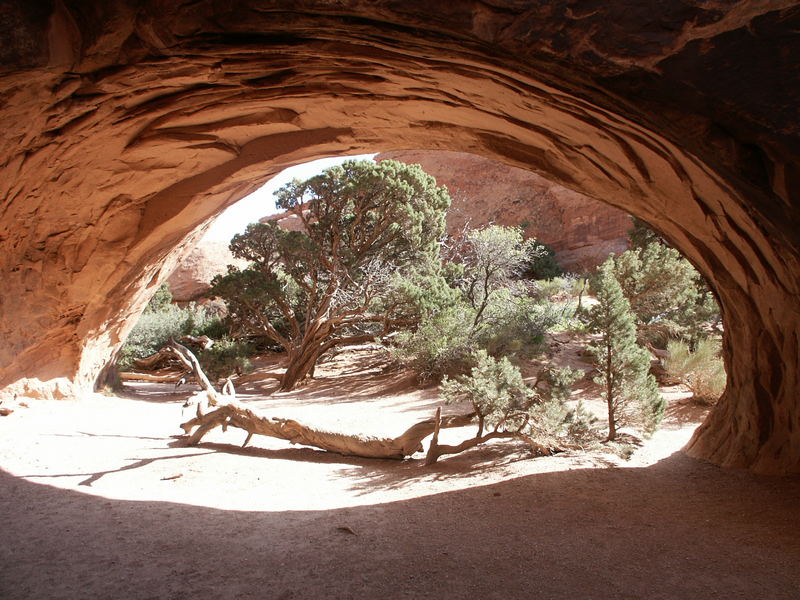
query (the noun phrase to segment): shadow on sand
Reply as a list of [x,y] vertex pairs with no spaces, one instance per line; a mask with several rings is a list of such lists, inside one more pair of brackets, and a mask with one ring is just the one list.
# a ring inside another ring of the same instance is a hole
[[[0,536],[0,596],[6,600],[29,598],[506,598],[797,598],[800,593],[800,512],[797,508],[800,480],[756,477],[744,472],[726,471],[676,454],[648,468],[581,469],[533,475],[494,484],[377,505],[328,510],[263,512],[221,510],[168,502],[112,500],[34,483],[0,471],[0,509],[4,518]],[[353,459],[361,487],[398,485],[415,465],[381,460],[365,472],[361,460]],[[304,457],[314,450],[290,449],[266,454]]]

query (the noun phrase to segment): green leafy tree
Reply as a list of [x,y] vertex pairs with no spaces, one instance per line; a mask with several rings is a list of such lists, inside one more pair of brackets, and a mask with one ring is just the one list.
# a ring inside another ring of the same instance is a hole
[[692,265],[675,250],[659,242],[650,242],[643,246],[625,252],[614,260],[614,274],[631,306],[641,338],[651,342],[662,342],[670,338],[681,337],[695,341],[707,323],[716,321],[719,317],[718,306],[702,278]]
[[608,411],[608,441],[615,440],[620,425],[641,424],[648,433],[654,431],[663,416],[665,404],[659,393],[654,376],[649,374],[650,353],[636,343],[636,328],[630,306],[619,283],[614,275],[615,266],[613,257],[603,263],[591,285],[598,301],[589,311],[590,328],[601,335],[598,343],[589,347],[595,357],[595,365],[600,374],[594,381],[603,386],[602,396],[606,402]]
[[530,258],[531,247],[535,245],[535,240],[523,240],[521,230],[517,227],[505,227],[498,225],[491,225],[482,229],[471,229],[454,245],[452,254],[449,258],[461,266],[460,276],[455,282],[475,312],[473,320],[476,326],[480,323],[496,294],[503,290],[508,290],[513,287],[522,287],[515,285],[527,265]]
[[228,274],[215,278],[211,292],[223,298],[241,333],[265,337],[280,345],[287,352],[287,367],[281,382],[281,390],[289,390],[310,374],[321,355],[337,345],[364,342],[414,322],[425,309],[426,290],[442,290],[438,240],[443,235],[445,214],[450,202],[446,188],[441,187],[417,165],[410,166],[394,161],[348,161],[304,182],[295,180],[277,192],[277,207],[294,212],[300,223],[300,231],[287,231],[272,223],[252,223],[243,234],[235,236],[230,245],[232,255],[252,262],[245,270],[230,268]]

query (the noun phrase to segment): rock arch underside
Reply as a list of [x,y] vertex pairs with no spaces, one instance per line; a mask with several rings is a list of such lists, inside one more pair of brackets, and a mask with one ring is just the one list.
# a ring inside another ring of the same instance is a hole
[[800,12],[795,1],[535,2],[454,0],[449,2],[233,0],[226,2],[60,0],[0,3],[0,281],[0,387],[4,396],[61,397],[90,390],[149,296],[218,214],[287,166],[323,156],[409,149],[451,150],[476,154],[529,170],[645,219],[681,250],[709,280],[721,303],[726,329],[724,345],[729,381],[727,392],[688,446],[688,454],[720,464],[776,473],[800,472],[800,117]]

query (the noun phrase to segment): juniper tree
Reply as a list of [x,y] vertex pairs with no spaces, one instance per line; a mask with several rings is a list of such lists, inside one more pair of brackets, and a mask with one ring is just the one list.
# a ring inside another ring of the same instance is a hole
[[719,307],[705,280],[686,258],[640,220],[634,218],[634,227],[629,232],[631,249],[616,258],[614,271],[635,316],[640,339],[663,343],[670,338],[683,338],[689,342],[690,348],[694,347],[709,325],[715,326],[720,320]]
[[282,346],[287,355],[287,368],[281,382],[281,390],[289,390],[312,372],[316,362],[326,351],[338,345],[365,342],[404,325],[410,325],[432,296],[447,288],[437,270],[440,264],[438,240],[444,232],[445,214],[450,202],[448,193],[418,166],[391,161],[348,161],[304,182],[295,180],[277,192],[277,207],[293,211],[300,223],[300,231],[288,231],[271,222],[250,224],[245,233],[235,236],[229,246],[233,255],[251,262],[246,269],[229,268],[229,273],[213,280],[212,292],[225,299],[232,318],[244,334],[263,336]]
[[446,403],[469,402],[477,419],[477,430],[474,437],[468,439],[455,446],[438,444],[438,435],[435,430],[427,458],[428,464],[434,463],[441,455],[458,453],[493,439],[510,438],[523,440],[538,454],[547,455],[560,450],[562,442],[569,442],[567,433],[573,426],[576,418],[584,418],[567,408],[564,402],[570,395],[570,386],[578,376],[578,371],[567,368],[543,371],[532,386],[526,384],[520,371],[506,356],[496,359],[482,349],[475,352],[475,365],[468,376],[453,379],[445,378],[441,387],[441,393]]
[[614,274],[615,263],[613,256],[602,264],[591,285],[598,302],[589,310],[589,321],[591,329],[601,335],[598,343],[589,347],[595,358],[595,365],[600,374],[594,381],[603,386],[602,396],[606,402],[608,411],[608,442],[615,439],[620,426],[627,424],[641,424],[647,432],[652,432],[658,425],[663,415],[665,404],[659,393],[654,376],[649,374],[650,356],[648,351],[637,345],[635,321],[628,302]]

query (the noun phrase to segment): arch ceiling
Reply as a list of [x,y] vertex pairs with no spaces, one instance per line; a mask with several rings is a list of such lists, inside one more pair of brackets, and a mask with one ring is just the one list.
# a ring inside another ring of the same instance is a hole
[[800,134],[800,10],[794,1],[540,2],[459,0],[443,3],[381,1],[133,1],[63,1],[21,3],[1,2],[0,43],[0,274],[0,394],[60,397],[90,389],[148,296],[219,212],[289,165],[324,156],[402,149],[442,149],[475,153],[533,171],[647,220],[684,252],[704,274],[720,299],[726,326],[725,349],[729,378],[727,393],[689,445],[688,453],[722,464],[769,472],[800,472],[800,309],[797,301],[800,284]]

